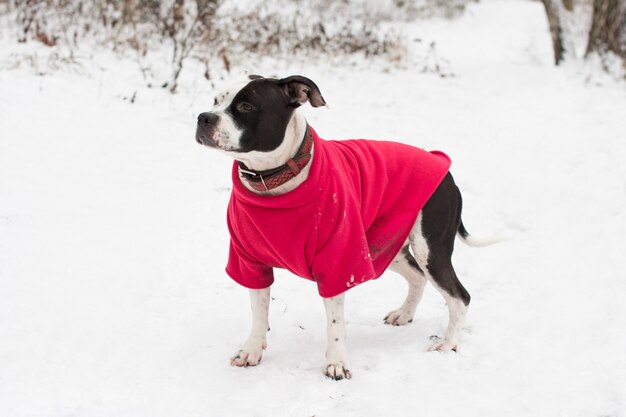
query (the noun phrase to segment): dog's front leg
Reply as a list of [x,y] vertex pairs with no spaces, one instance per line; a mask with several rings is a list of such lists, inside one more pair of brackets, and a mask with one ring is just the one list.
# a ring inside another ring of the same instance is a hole
[[260,363],[263,351],[267,347],[266,334],[269,329],[268,319],[268,315],[270,296],[270,287],[258,290],[251,289],[250,294],[252,317],[252,329],[249,337],[242,347],[231,359],[231,365],[236,366],[253,366]]
[[346,334],[344,318],[344,301],[345,295],[342,294],[338,296],[324,299],[324,303],[327,316],[327,342],[326,361],[324,369],[325,375],[335,380],[350,379],[352,375],[349,366],[346,345]]

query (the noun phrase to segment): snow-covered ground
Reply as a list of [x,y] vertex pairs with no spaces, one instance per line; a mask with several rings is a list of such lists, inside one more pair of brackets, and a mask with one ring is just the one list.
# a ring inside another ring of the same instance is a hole
[[[244,369],[230,367],[228,359],[246,338],[250,322],[247,292],[224,274],[228,245],[225,211],[230,189],[230,160],[194,143],[195,116],[212,104],[208,83],[188,81],[177,96],[136,86],[132,79],[136,69],[116,64],[102,52],[96,56],[110,64],[78,75],[68,71],[38,78],[24,68],[0,71],[0,416],[156,417],[161,416],[626,416],[626,244],[626,163],[626,87],[575,65],[554,69],[543,9],[540,1],[484,1],[471,7],[461,20],[419,23],[409,30],[426,40],[436,40],[438,57],[445,58],[454,77],[443,78],[413,69],[386,73],[366,66],[342,68],[296,61],[250,69],[267,74],[304,74],[317,81],[331,109],[306,109],[307,117],[322,137],[392,139],[447,152],[453,159],[452,170],[465,198],[464,223],[474,235],[506,234],[510,239],[491,248],[471,249],[459,244],[455,256],[456,271],[473,298],[458,354],[426,353],[430,335],[442,333],[448,318],[444,300],[429,286],[412,325],[399,328],[383,325],[383,316],[402,302],[406,283],[393,273],[349,291],[347,299],[348,344],[354,378],[336,383],[321,375],[325,345],[325,317],[314,284],[279,271],[273,290],[268,347],[260,366]],[[18,48],[7,38],[0,40],[0,51]],[[123,99],[137,92],[135,104]]]

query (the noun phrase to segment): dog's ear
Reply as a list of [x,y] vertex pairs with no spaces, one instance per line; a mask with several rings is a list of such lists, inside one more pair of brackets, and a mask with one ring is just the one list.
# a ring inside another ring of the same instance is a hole
[[322,96],[320,91],[316,84],[311,80],[305,77],[297,75],[295,75],[279,80],[278,84],[284,88],[284,92],[290,99],[292,104],[298,106],[309,101],[313,107],[325,106],[326,102]]

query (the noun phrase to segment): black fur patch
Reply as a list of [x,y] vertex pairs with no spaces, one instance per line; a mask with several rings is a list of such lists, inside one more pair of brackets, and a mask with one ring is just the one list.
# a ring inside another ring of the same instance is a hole
[[451,259],[456,235],[460,228],[461,220],[462,201],[461,194],[449,172],[422,210],[422,232],[429,248],[429,254],[427,266],[428,271],[434,281],[451,296],[461,300],[467,306],[470,301],[470,295],[460,282],[452,266]]
[[[258,78],[253,80],[237,93],[232,102],[226,111],[232,118],[236,126],[242,130],[238,152],[248,152],[252,151],[269,152],[276,149],[282,143],[288,124],[295,109],[290,103],[290,99],[278,83],[278,79],[264,78]],[[242,111],[241,107],[244,103],[252,106],[253,111]]]

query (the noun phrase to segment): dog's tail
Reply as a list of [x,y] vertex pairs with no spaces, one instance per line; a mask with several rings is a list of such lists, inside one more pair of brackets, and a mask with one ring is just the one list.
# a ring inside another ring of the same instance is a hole
[[492,245],[500,242],[506,239],[499,237],[482,237],[482,238],[471,236],[464,226],[462,220],[459,222],[459,227],[457,232],[463,242],[469,246],[474,247],[484,247]]

